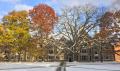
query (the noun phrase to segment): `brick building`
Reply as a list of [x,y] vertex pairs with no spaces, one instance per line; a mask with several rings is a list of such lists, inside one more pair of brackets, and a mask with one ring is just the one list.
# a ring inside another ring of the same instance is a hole
[[[74,53],[71,51],[64,49],[60,48],[63,47],[67,47],[67,45],[63,45],[61,44],[60,43],[59,48],[55,46],[50,46],[49,44],[48,53],[49,51],[48,56],[48,60],[51,61],[58,61],[64,58],[64,60],[71,62],[74,61],[84,62],[88,62],[103,61],[114,61],[115,60],[114,49],[114,48],[109,45],[106,45],[106,43],[104,44],[102,44],[102,49],[99,47],[87,47],[78,49],[81,51],[78,53]],[[66,43],[64,42],[66,41],[64,37],[60,38],[62,39],[55,41],[57,40],[54,40],[56,45],[57,44],[60,42]]]
[[115,49],[115,60],[116,62],[120,62],[120,43],[119,43],[115,46],[114,51]]

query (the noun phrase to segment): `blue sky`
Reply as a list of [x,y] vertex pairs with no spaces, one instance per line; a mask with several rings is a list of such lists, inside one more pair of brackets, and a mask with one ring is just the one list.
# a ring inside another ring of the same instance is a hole
[[82,5],[90,4],[95,6],[99,6],[112,7],[120,4],[120,0],[0,0],[0,20],[1,20],[3,16],[7,14],[9,12],[13,10],[18,10],[16,11],[23,10],[27,10],[31,9],[36,5],[40,3],[44,3],[49,5],[54,8],[54,10],[58,13],[60,13],[61,9],[62,8],[67,7],[65,6],[70,7]]

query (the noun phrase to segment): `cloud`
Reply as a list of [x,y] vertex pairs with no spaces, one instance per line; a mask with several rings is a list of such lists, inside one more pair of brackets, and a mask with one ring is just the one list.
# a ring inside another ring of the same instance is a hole
[[1,21],[3,17],[4,16],[0,15],[0,23]]
[[111,2],[111,6],[109,8],[111,11],[120,10],[120,0],[112,0]]
[[57,2],[57,0],[50,0],[53,2]]
[[120,0],[115,0],[114,3],[115,4],[120,4]]
[[0,0],[0,2],[4,2],[16,4],[22,1],[20,0]]
[[7,15],[7,12],[5,11],[0,11],[0,23],[2,19],[5,15]]
[[22,4],[17,4],[16,6],[15,4],[14,10],[19,11],[24,10],[28,11],[34,7],[28,5]]
[[76,1],[72,0],[68,0],[66,1],[61,1],[62,4],[66,6],[73,7],[74,6],[78,6],[82,4],[83,4],[85,3],[81,3],[80,0],[74,0]]
[[111,6],[114,2],[119,1],[120,4],[120,0],[57,0],[61,2],[61,4],[65,5],[66,6],[72,7],[75,6],[79,6],[88,4],[91,5],[89,4],[96,6],[103,6],[101,5],[107,6]]

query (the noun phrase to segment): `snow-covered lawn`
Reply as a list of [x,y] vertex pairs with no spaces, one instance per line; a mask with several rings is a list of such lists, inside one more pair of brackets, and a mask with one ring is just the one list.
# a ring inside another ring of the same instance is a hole
[[72,63],[67,63],[66,71],[120,71],[120,63],[112,62],[108,62],[98,63],[100,62],[94,63],[82,63],[74,62]]
[[[59,66],[59,62],[41,62],[29,63],[25,62],[19,63],[21,62],[17,63],[10,63],[6,62],[8,63],[0,63],[0,71],[56,71],[57,67]],[[85,63],[79,62],[81,63],[77,62],[70,62],[72,63],[68,62],[67,61],[66,67],[66,71],[120,71],[120,63],[111,62],[107,62],[99,63],[101,62],[91,63]]]
[[57,67],[59,64],[58,62],[44,62],[32,63],[28,63],[24,62],[26,63],[22,63],[18,62],[20,63],[0,63],[0,71],[55,71]]

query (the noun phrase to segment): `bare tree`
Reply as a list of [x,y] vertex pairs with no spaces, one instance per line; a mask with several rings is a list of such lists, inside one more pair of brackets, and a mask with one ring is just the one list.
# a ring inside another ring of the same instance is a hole
[[[57,29],[56,29],[59,34],[64,36],[67,40],[71,42],[71,43],[68,44],[72,44],[68,47],[63,48],[70,51],[73,53],[73,58],[77,58],[75,56],[76,52],[78,55],[80,51],[80,45],[84,42],[86,42],[86,40],[89,36],[89,33],[92,32],[93,29],[97,26],[98,26],[98,19],[99,19],[102,12],[103,11],[96,8],[89,7],[85,6],[87,7],[79,7],[67,8],[63,10],[62,14],[59,18],[59,22],[58,22],[59,24],[57,25]],[[75,60],[77,59],[72,59]]]
[[[114,52],[112,54],[116,53],[116,50],[115,52],[113,48],[114,48],[114,45],[115,47],[117,43],[120,42],[120,22],[119,24],[120,19],[119,21],[120,15],[120,11],[116,11],[114,12],[106,11],[108,12],[104,12],[106,13],[102,15],[99,21],[100,25],[99,23],[99,32],[95,34],[94,38],[92,39],[94,40],[93,43],[98,45],[99,49],[100,59],[101,62],[103,62],[103,53],[101,53],[105,51],[104,50],[103,48],[105,47],[109,47],[109,49],[113,49],[111,52]],[[111,51],[107,51],[109,52]],[[97,42],[99,43],[96,43]]]

